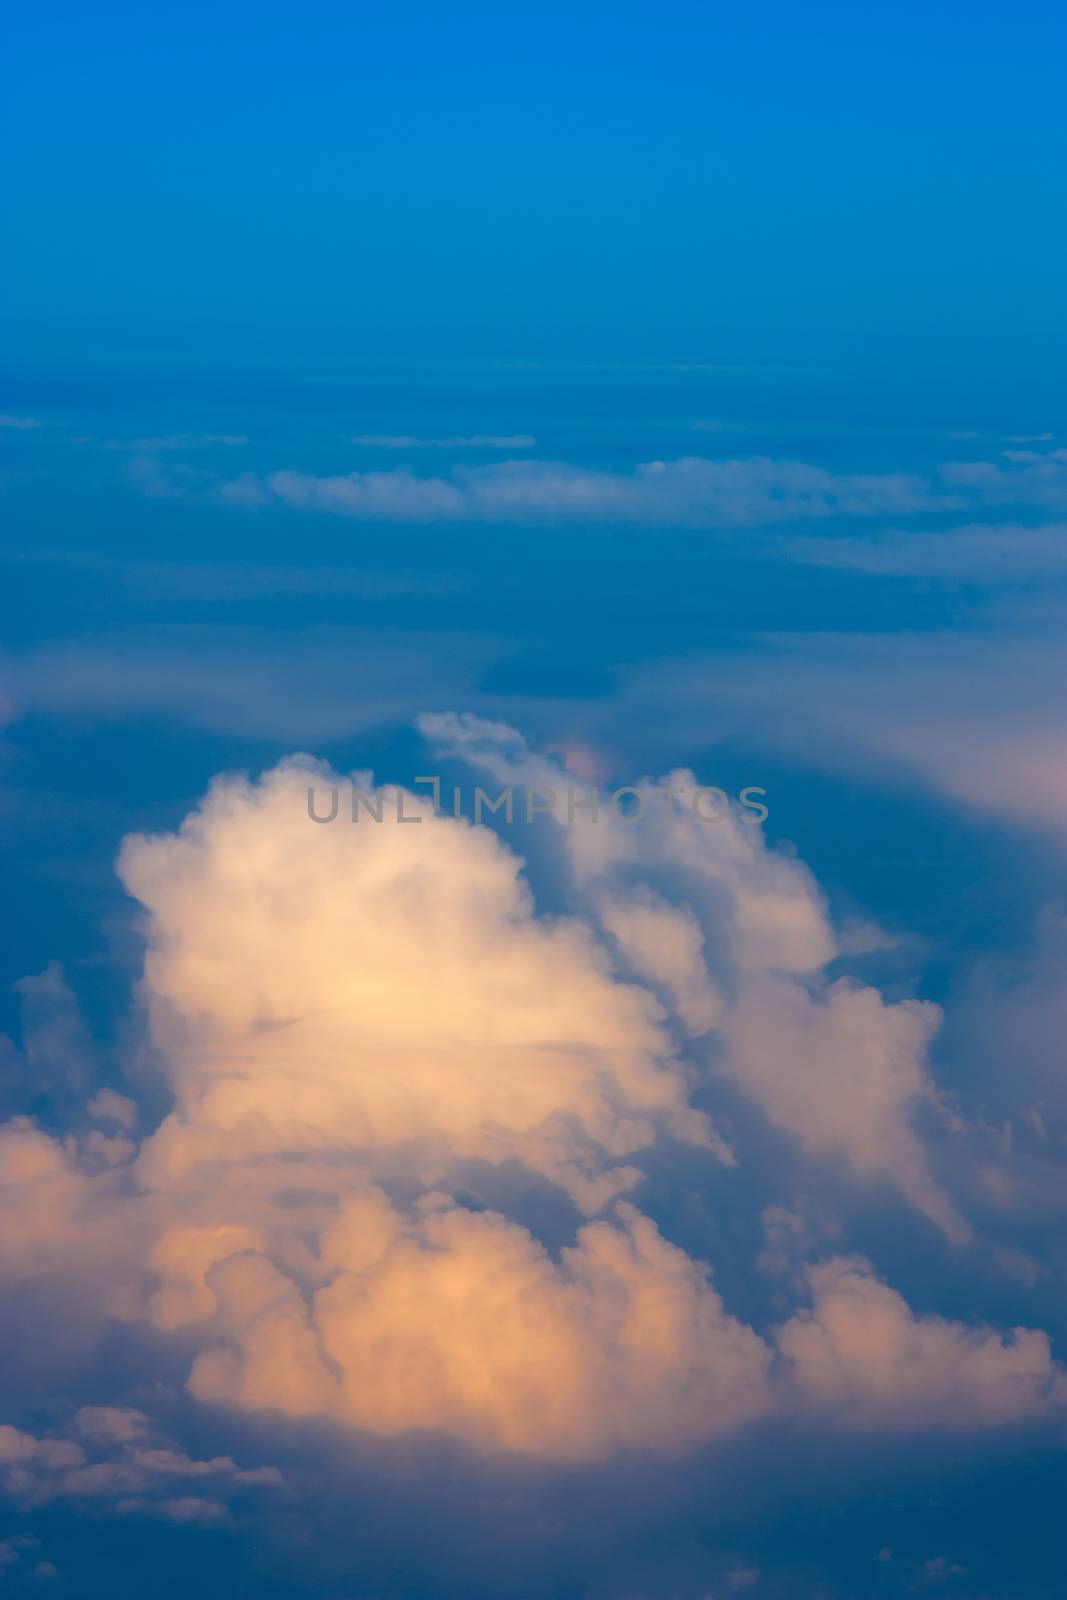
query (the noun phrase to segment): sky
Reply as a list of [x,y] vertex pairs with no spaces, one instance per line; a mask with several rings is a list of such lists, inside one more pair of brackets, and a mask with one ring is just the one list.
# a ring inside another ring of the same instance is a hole
[[1063,21],[1053,6],[486,6],[14,7],[8,15],[6,329],[0,405],[0,1588],[13,1594],[367,1600],[1053,1600],[1063,1592],[1067,1401],[1067,981],[1067,417],[1064,405]]

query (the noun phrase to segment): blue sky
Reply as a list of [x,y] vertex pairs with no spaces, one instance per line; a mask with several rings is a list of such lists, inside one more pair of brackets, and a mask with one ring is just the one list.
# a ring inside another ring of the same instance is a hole
[[[260,1596],[752,1600],[1051,1600],[1062,1592],[1067,1266],[1063,1248],[1067,903],[1067,424],[1063,396],[1062,20],[1051,7],[310,6],[14,9],[9,57],[9,336],[0,392],[0,843],[0,1581],[19,1594]],[[601,795],[598,822],[474,816],[475,786]],[[309,822],[303,794],[350,783],[414,806],[421,826]],[[722,789],[728,818],[703,826],[693,786]],[[427,773],[458,794],[455,815],[424,810]],[[646,814],[628,824],[608,800],[626,786]],[[737,805],[750,785],[766,792],[762,826]]]
[[901,334],[952,351],[977,338],[1000,352],[1062,340],[1063,189],[1060,124],[1062,21],[1053,5],[912,7],[536,6],[313,6],[155,10],[122,6],[15,8],[9,114],[21,161],[10,206],[21,245],[14,269],[23,336],[64,355],[166,348],[224,362],[228,351],[291,361],[296,340],[313,339],[317,355],[363,340],[418,360],[441,345],[451,354],[617,358],[620,349],[684,359],[745,336],[747,352],[849,337],[891,346]]

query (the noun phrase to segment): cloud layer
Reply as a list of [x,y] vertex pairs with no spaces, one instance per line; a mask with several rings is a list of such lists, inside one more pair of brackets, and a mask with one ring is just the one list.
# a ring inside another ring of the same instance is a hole
[[[133,481],[146,493],[158,496],[204,493],[231,505],[318,511],[364,521],[411,523],[579,523],[737,527],[759,526],[802,519],[894,517],[933,511],[959,511],[981,506],[1028,505],[1055,512],[1067,505],[1067,461],[1064,450],[1042,451],[1009,451],[997,462],[944,462],[929,474],[910,472],[841,473],[800,461],[759,456],[734,459],[695,457],[640,462],[629,470],[612,470],[560,461],[517,459],[477,465],[458,464],[442,475],[420,475],[407,468],[320,474],[288,469],[228,478],[198,469],[169,467],[149,453],[132,462]],[[413,436],[359,436],[358,445],[412,449],[421,444],[449,445],[453,449],[530,447],[530,437],[420,440]]]

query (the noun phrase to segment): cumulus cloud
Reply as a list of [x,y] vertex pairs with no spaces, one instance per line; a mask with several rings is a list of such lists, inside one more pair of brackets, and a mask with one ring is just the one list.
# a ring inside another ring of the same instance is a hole
[[652,984],[661,983],[667,988],[679,1017],[690,1034],[706,1033],[720,1018],[724,1004],[722,994],[710,977],[703,954],[704,938],[694,914],[686,907],[674,907],[648,888],[628,898],[606,895],[600,905],[601,922],[635,972]]
[[[911,1119],[923,1104],[936,1108],[937,1098],[924,1066],[925,1048],[941,1017],[936,1006],[905,1001],[888,1006],[873,987],[841,981],[828,985],[819,976],[838,951],[817,886],[802,864],[767,849],[758,826],[732,810],[715,823],[700,821],[694,775],[676,771],[660,784],[646,780],[635,787],[643,815],[627,822],[607,808],[594,822],[585,810],[563,831],[578,874],[639,974],[669,991],[689,1032],[703,1032],[721,1017],[713,1070],[731,1079],[771,1120],[813,1154],[843,1157],[860,1177],[892,1183],[952,1239],[965,1240],[968,1227],[934,1179]],[[559,776],[509,731],[475,718],[422,718],[422,726],[444,752],[460,753],[501,780],[558,788]],[[685,874],[685,904],[671,911],[650,897],[640,878],[674,880]]]
[[322,1242],[322,1257],[332,1274],[307,1312],[294,1284],[260,1254],[234,1254],[208,1277],[228,1343],[201,1353],[189,1379],[193,1393],[204,1399],[289,1411],[337,1413],[374,1432],[443,1429],[482,1447],[524,1451],[555,1459],[595,1459],[625,1445],[675,1449],[729,1431],[768,1408],[770,1351],[756,1334],[726,1313],[700,1266],[662,1238],[652,1222],[630,1205],[619,1206],[620,1221],[589,1223],[556,1264],[526,1230],[492,1212],[476,1214],[430,1198],[420,1219],[404,1222],[379,1190],[350,1199]]
[[901,1429],[945,1427],[971,1429],[1019,1421],[1067,1406],[1067,1373],[1053,1361],[1047,1336],[1043,1332],[1018,1328],[1005,1338],[986,1327],[972,1327],[936,1316],[916,1316],[899,1294],[878,1280],[866,1261],[839,1257],[810,1271],[813,1307],[792,1319],[779,1331],[779,1347],[792,1364],[792,1379],[807,1403],[837,1414],[845,1426]]
[[955,1242],[966,1242],[971,1230],[931,1174],[923,1144],[913,1128],[914,1111],[925,1101],[936,1105],[936,1092],[923,1066],[927,1046],[940,1021],[940,1009],[927,1002],[904,1001],[887,1005],[875,988],[840,980],[814,997],[807,987],[772,976],[750,982],[728,1022],[726,1068],[778,1126],[794,1136],[806,1150],[826,1156],[838,1152],[859,1176],[891,1182]]
[[[940,1106],[923,1057],[937,1012],[824,974],[838,950],[819,889],[802,863],[767,848],[758,825],[730,808],[713,825],[699,820],[692,773],[635,784],[639,814],[544,818],[566,881],[555,913],[539,910],[519,859],[489,828],[434,811],[431,800],[354,778],[367,804],[326,824],[310,820],[307,793],[342,789],[340,777],[307,757],[288,760],[258,780],[221,778],[176,834],[127,839],[118,868],[142,908],[147,946],[142,992],[151,1050],[173,1106],[138,1145],[136,1109],[114,1091],[94,1096],[89,1127],[54,1138],[23,1117],[0,1128],[0,1275],[8,1282],[86,1278],[106,1314],[189,1353],[189,1393],[204,1405],[339,1421],[376,1435],[438,1430],[483,1451],[590,1462],[624,1449],[685,1450],[801,1400],[836,1419],[856,1392],[855,1419],[877,1427],[892,1404],[916,1426],[955,1426],[973,1389],[989,1389],[978,1419],[991,1426],[1060,1405],[1064,1386],[1042,1334],[996,1335],[918,1316],[863,1265],[834,1263],[813,1273],[814,1306],[774,1329],[747,1326],[713,1282],[713,1268],[678,1248],[646,1213],[640,1188],[645,1157],[684,1145],[733,1184],[749,1153],[707,1114],[725,1084],[752,1103],[806,1162],[844,1175],[846,1184],[888,1184],[953,1241],[967,1233],[915,1127],[915,1108]],[[229,1490],[249,1480],[227,1456],[199,1462],[154,1436],[144,1416],[120,1404],[84,1410],[64,1432],[2,1433],[16,1495],[103,1498],[114,1508],[194,1522],[222,1517]],[[559,786],[562,770],[503,725],[438,715],[421,724],[437,750],[505,783]],[[531,1196],[553,1195],[575,1223],[550,1249]],[[953,1403],[926,1405],[953,1369]],[[872,1361],[887,1346],[893,1353],[888,1378]],[[799,1268],[791,1261],[780,1290],[795,1290]],[[793,1228],[790,1258],[810,1242]]]
[[74,1146],[49,1137],[28,1117],[17,1117],[0,1126],[0,1271],[8,1281],[60,1271],[74,1253],[73,1234],[75,1223],[82,1224],[89,1199],[89,1182],[79,1166]]
[[166,1054],[177,1106],[141,1155],[142,1170],[180,1173],[204,1158],[346,1145],[355,1152],[422,1141],[430,1161],[447,1152],[496,1160],[517,1156],[559,1181],[593,1211],[633,1177],[619,1162],[653,1140],[657,1123],[706,1142],[703,1120],[687,1107],[685,1078],[655,999],[638,986],[616,983],[603,953],[580,920],[539,920],[516,859],[491,831],[435,815],[430,800],[406,797],[410,826],[385,816],[316,826],[309,818],[308,791],[328,791],[332,774],[310,762],[282,765],[257,786],[237,780],[220,783],[175,839],[128,839],[119,865],[123,881],[151,913],[145,978],[154,1035]]

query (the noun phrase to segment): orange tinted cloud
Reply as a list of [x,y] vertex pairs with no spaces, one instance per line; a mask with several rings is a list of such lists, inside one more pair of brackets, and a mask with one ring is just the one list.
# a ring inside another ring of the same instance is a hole
[[[147,913],[143,994],[154,1053],[172,1090],[172,1109],[138,1145],[134,1107],[114,1094],[93,1097],[85,1132],[59,1142],[21,1118],[0,1129],[0,1275],[85,1279],[103,1311],[192,1345],[190,1391],[204,1401],[302,1417],[329,1416],[380,1434],[439,1429],[485,1451],[517,1451],[553,1460],[597,1460],[618,1449],[682,1450],[797,1402],[863,1427],[993,1425],[1063,1404],[1064,1380],[1041,1333],[996,1334],[916,1314],[863,1264],[837,1261],[810,1271],[815,1305],[760,1335],[729,1312],[704,1265],[667,1240],[643,1211],[617,1197],[640,1183],[642,1153],[681,1139],[743,1175],[746,1151],[729,1146],[693,1096],[712,1102],[723,1077],[764,1113],[806,1163],[837,1162],[858,1182],[887,1182],[953,1240],[967,1235],[911,1118],[916,1107],[940,1108],[924,1059],[937,1009],[824,976],[837,948],[818,886],[800,862],[768,849],[759,829],[732,814],[708,828],[685,802],[696,780],[684,771],[637,786],[650,803],[637,824],[612,815],[559,831],[574,911],[552,918],[538,912],[518,858],[488,829],[434,814],[428,800],[405,797],[414,824],[309,820],[306,790],[340,781],[303,757],[259,780],[221,779],[176,835],[127,840],[119,871]],[[504,782],[545,783],[554,771],[509,729],[467,718],[426,719],[432,737]],[[505,1175],[519,1167],[561,1190],[589,1218],[557,1256],[544,1247]],[[495,1170],[500,1197],[485,1211],[456,1200],[472,1159]]]

